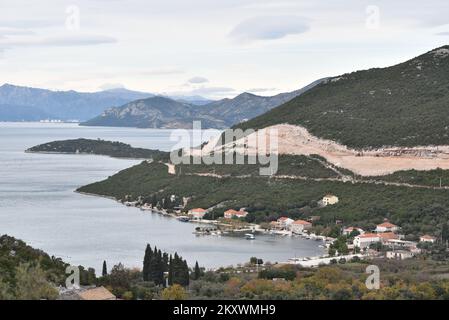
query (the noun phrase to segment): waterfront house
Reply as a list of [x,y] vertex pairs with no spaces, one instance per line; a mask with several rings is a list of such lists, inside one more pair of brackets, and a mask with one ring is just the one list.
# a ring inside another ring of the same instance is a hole
[[420,237],[420,242],[424,242],[435,243],[436,239],[435,237],[428,235],[424,235]]
[[248,214],[249,213],[241,209],[238,211],[237,211],[233,209],[229,209],[224,212],[224,218],[228,219],[232,219],[234,217],[239,218],[243,218],[247,216]]
[[381,239],[378,234],[374,233],[365,233],[355,237],[353,242],[354,246],[355,246],[362,249],[367,248],[373,243],[377,243],[381,241]]
[[276,221],[271,221],[269,224],[270,229],[274,230],[275,229],[279,229],[281,228],[278,222]]
[[331,205],[333,205],[339,202],[339,198],[336,196],[332,194],[328,194],[323,197],[322,202],[324,206]]
[[296,220],[290,224],[290,230],[294,233],[298,234],[304,232],[302,231],[307,230],[311,228],[312,227],[312,223],[302,220]]
[[363,229],[355,227],[348,227],[343,229],[342,234],[346,236],[350,235],[354,230],[355,232],[355,230],[359,232],[359,234],[363,234],[365,233]]
[[385,221],[385,222],[376,226],[375,232],[381,233],[386,232],[397,232],[399,229],[399,227],[387,221]]
[[411,258],[415,255],[412,252],[404,250],[398,250],[394,251],[387,251],[386,254],[386,258],[389,259],[402,260]]
[[280,217],[277,221],[279,225],[280,228],[289,228],[289,227],[294,221],[294,220],[287,217]]
[[188,215],[193,219],[198,220],[202,219],[207,211],[205,209],[199,208],[195,208],[188,211]]

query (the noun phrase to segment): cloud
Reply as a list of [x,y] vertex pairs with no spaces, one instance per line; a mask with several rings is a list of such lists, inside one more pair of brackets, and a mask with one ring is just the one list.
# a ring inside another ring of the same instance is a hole
[[190,90],[190,94],[199,95],[218,95],[227,94],[233,92],[235,92],[235,89],[228,87],[200,87],[202,88],[197,88],[191,91]]
[[235,95],[236,91],[235,89],[228,87],[221,87],[217,86],[211,87],[207,87],[203,86],[203,87],[192,89],[194,90],[182,91],[166,92],[162,93],[165,95],[176,96],[203,96],[205,97],[214,99],[215,98],[221,98],[223,97]]
[[150,69],[137,72],[141,75],[146,76],[154,76],[173,75],[181,74],[185,73],[185,71],[181,69],[177,68],[168,67],[166,68]]
[[21,29],[47,28],[49,27],[58,26],[64,26],[64,20],[60,19],[57,20],[55,19],[19,19],[17,20],[2,20],[0,23],[0,27],[5,27]]
[[247,92],[254,93],[259,93],[275,91],[278,89],[276,88],[255,88],[247,90]]
[[291,16],[259,16],[244,21],[239,24],[229,33],[229,37],[238,42],[249,42],[257,40],[271,40],[280,39],[293,34],[300,34],[308,31],[310,27],[305,21],[305,19],[298,16]]
[[15,28],[5,27],[0,27],[0,38],[4,38],[10,36],[14,36],[21,35],[19,36],[26,35],[34,35],[34,33],[33,31]]
[[197,84],[206,83],[210,81],[206,78],[198,76],[194,77],[193,77],[187,81],[189,82],[187,83],[193,84]]
[[449,36],[449,32],[439,32],[434,35],[443,36]]
[[119,83],[106,83],[98,87],[102,90],[122,89],[125,89],[125,86],[123,84]]
[[104,44],[116,43],[117,41],[115,38],[107,36],[95,35],[73,35],[71,36],[57,36],[42,38],[28,38],[24,39],[8,40],[0,41],[0,46],[9,47],[7,48],[16,47],[40,46],[59,47],[84,46],[88,46]]

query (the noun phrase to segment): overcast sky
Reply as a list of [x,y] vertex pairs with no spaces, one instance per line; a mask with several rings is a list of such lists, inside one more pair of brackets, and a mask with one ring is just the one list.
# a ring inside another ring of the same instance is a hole
[[94,91],[119,87],[155,93],[196,94],[212,98],[232,97],[244,91],[265,95],[294,90],[320,78],[372,67],[389,66],[449,43],[449,0],[410,1],[316,0],[303,1],[261,0],[88,0],[0,0],[0,84],[6,83],[62,90]]

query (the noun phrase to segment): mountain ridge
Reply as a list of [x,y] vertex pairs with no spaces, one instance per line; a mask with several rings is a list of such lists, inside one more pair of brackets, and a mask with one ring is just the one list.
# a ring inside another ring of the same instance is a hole
[[[303,88],[290,92],[278,94],[274,96],[260,96],[246,92],[242,93],[231,99],[227,98],[221,100],[208,103],[200,106],[178,101],[170,104],[163,100],[154,98],[161,96],[156,96],[148,99],[133,101],[122,106],[110,108],[104,111],[101,115],[82,123],[82,125],[93,126],[120,126],[146,128],[185,128],[190,129],[194,120],[202,120],[202,128],[213,128],[222,129],[227,128],[239,122],[246,121],[271,109],[305,92],[327,78],[317,80]],[[177,115],[172,114],[170,110],[164,109],[168,106],[178,111]],[[163,102],[163,106],[158,106],[156,101]],[[139,113],[140,119],[134,116]]]
[[405,62],[386,68],[376,68],[348,73],[328,79],[288,102],[246,122],[234,126],[234,128],[249,129],[259,129],[279,124],[286,124],[302,126],[316,136],[321,138],[335,141],[351,148],[360,149],[380,148],[391,146],[407,147],[431,145],[449,145],[449,125],[447,119],[449,100],[449,46],[442,46]]
[[[0,86],[0,105],[3,106],[0,113],[0,121],[35,121],[51,119],[67,121],[68,120],[76,120],[85,121],[94,117],[113,106],[119,106],[132,101],[145,98],[154,97],[156,94],[130,90],[123,88],[110,89],[96,92],[80,92],[72,90],[53,90],[14,85],[7,83]],[[192,103],[202,103],[201,100],[210,101],[202,97],[198,96],[193,97],[185,96],[184,99],[192,99]]]

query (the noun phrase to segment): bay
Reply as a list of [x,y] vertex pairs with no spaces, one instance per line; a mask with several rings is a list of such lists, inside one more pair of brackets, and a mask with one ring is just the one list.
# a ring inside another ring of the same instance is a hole
[[7,234],[23,240],[34,247],[39,248],[72,264],[95,268],[99,272],[104,259],[110,268],[120,261],[128,267],[141,267],[146,243],[171,253],[178,252],[192,265],[197,261],[203,266],[210,268],[246,263],[252,255],[270,262],[285,261],[289,258],[321,255],[324,250],[318,247],[319,242],[291,237],[260,235],[253,241],[235,237],[197,236],[193,234],[195,224],[178,222],[174,219],[124,206],[110,199],[79,194],[74,192],[80,186],[104,179],[113,174],[140,162],[136,160],[118,159],[102,156],[84,155],[32,154],[23,152],[28,148],[38,144],[56,140],[83,138],[112,140],[124,142],[135,146],[169,151],[176,141],[170,141],[171,130],[98,127],[81,127],[75,124],[49,123],[0,123],[0,234]]

